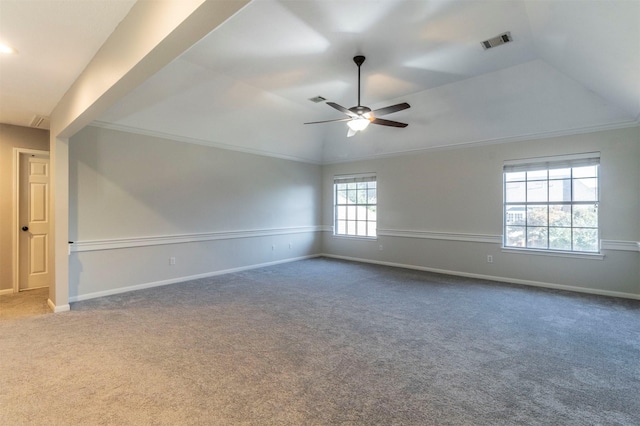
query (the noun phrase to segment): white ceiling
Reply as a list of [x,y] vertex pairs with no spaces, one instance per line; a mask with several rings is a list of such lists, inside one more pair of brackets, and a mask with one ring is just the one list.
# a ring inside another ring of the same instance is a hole
[[[99,125],[170,137],[180,140],[320,163],[368,158],[431,148],[478,143],[492,143],[639,124],[640,109],[640,0],[533,0],[529,1],[387,0],[256,0],[121,100],[97,120]],[[344,117],[324,103],[314,104],[307,99],[319,95],[348,108],[357,104],[357,69],[351,58],[358,53],[368,57],[362,68],[362,104],[374,108],[407,101],[412,107],[384,118],[410,123],[406,129],[373,126],[347,139],[345,123],[306,125],[301,123]],[[109,23],[94,26],[113,29],[123,15],[116,14],[115,2],[125,14],[132,2],[98,0],[84,3],[107,3]],[[509,30],[515,42],[484,51],[479,42]],[[5,86],[12,87],[5,75],[5,58],[2,62],[1,121],[6,122]],[[30,3],[0,0],[0,36],[4,36],[7,3]],[[60,82],[59,99],[73,79]],[[38,110],[37,114],[49,114],[55,102]],[[45,59],[41,62],[54,68],[56,61]],[[34,96],[24,104],[31,107],[39,97]],[[101,44],[97,36],[91,51]],[[35,80],[51,78],[45,72]],[[70,3],[52,0],[37,3]],[[53,31],[44,27],[37,34]]]
[[0,123],[29,126],[35,116],[47,117],[101,46],[137,1],[130,0],[0,0],[0,42],[7,44],[18,50],[16,55],[0,55]]

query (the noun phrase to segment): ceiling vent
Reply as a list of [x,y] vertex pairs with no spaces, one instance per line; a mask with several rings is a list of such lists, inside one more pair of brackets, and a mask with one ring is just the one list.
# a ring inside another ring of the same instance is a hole
[[326,101],[326,98],[325,98],[321,96],[317,96],[315,97],[309,99],[309,100],[315,103],[318,103]]
[[30,124],[30,127],[38,128],[43,129],[49,129],[50,125],[50,121],[49,117],[42,116],[38,115],[35,115]]
[[509,31],[489,39],[481,42],[481,44],[485,50],[508,43],[513,41],[512,37]]

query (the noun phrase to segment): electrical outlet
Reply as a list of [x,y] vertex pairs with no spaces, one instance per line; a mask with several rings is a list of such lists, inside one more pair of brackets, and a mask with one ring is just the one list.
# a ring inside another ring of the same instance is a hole
[[174,257],[170,257],[169,260],[169,264],[171,265],[175,265],[176,263],[176,258]]
[[488,255],[487,258],[487,263],[493,263],[493,257],[492,255]]
[[275,245],[275,244],[271,246],[272,251],[275,251],[276,246]]
[[383,246],[381,243],[379,246],[379,251],[383,251]]
[[293,243],[289,242],[289,249],[292,249],[292,244]]

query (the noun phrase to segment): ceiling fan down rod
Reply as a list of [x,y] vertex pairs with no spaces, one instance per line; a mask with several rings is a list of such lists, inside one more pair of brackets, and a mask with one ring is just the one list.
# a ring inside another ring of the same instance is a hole
[[357,97],[358,102],[357,106],[359,107],[361,106],[360,99],[360,94],[361,88],[360,90],[361,82],[361,75],[360,68],[366,59],[365,56],[359,55],[353,58],[353,59],[356,64],[358,68],[358,99]]

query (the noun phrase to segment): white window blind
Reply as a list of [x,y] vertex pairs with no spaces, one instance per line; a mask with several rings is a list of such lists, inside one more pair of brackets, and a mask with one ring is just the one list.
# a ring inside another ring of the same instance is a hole
[[600,162],[600,152],[587,153],[569,155],[513,160],[508,160],[504,162],[504,172],[508,173],[519,172],[572,168],[598,165]]
[[347,183],[370,182],[376,182],[376,175],[372,173],[365,173],[367,174],[344,175],[340,175],[334,176],[334,184],[343,183]]

